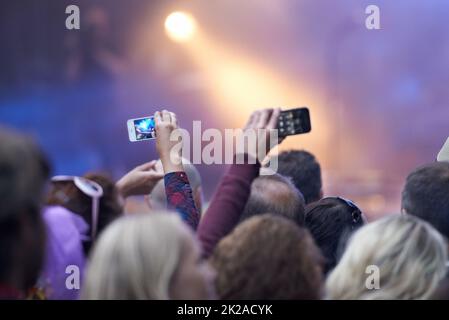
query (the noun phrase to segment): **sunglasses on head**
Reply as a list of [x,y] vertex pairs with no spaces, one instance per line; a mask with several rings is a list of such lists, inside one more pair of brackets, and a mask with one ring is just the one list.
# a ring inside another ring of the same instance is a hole
[[343,203],[348,207],[351,209],[351,214],[353,226],[352,224],[351,229],[354,229],[355,225],[361,221],[362,219],[362,213],[361,211],[352,201],[342,197],[330,197],[328,198],[335,199],[336,199]]
[[95,239],[97,231],[99,210],[99,200],[103,195],[103,188],[97,182],[84,178],[85,177],[59,175],[52,177],[51,182],[73,182],[76,187],[83,193],[88,196],[92,199],[91,219],[91,242]]

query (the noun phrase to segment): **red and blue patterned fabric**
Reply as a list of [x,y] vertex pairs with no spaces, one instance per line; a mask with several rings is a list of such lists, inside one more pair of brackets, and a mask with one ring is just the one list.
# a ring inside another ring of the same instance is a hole
[[200,218],[200,214],[195,205],[192,193],[192,190],[185,172],[181,171],[168,173],[164,177],[165,188],[167,199],[167,205],[169,209],[175,210],[180,214],[182,219],[194,230],[196,230],[198,226]]

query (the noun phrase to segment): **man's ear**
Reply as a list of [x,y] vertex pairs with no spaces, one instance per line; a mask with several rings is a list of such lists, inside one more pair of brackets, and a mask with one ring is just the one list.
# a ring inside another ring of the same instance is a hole
[[407,211],[403,208],[401,208],[401,215],[406,215],[407,213]]
[[323,190],[321,188],[319,195],[319,196],[321,200],[324,196]]

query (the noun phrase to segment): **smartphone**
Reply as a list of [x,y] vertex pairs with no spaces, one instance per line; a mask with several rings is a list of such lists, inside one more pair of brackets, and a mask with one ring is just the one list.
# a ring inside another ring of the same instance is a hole
[[305,107],[300,108],[292,109],[291,110],[281,111],[278,121],[278,136],[283,137],[300,134],[307,133],[311,131],[311,123],[310,118],[309,109]]
[[147,117],[132,119],[127,120],[128,135],[129,133],[129,140],[132,142],[148,140],[155,139],[156,135],[155,130],[155,125],[154,116],[149,116],[151,117]]
[[448,162],[449,160],[449,138],[447,138],[447,139],[443,146],[439,152],[437,156],[437,161],[440,162]]

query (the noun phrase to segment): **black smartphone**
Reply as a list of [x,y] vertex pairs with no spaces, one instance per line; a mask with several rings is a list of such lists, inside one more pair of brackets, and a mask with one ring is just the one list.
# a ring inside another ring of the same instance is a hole
[[305,107],[294,109],[283,111],[281,111],[278,122],[278,133],[279,137],[283,137],[300,134],[307,133],[311,131],[311,123],[310,118],[309,109]]

